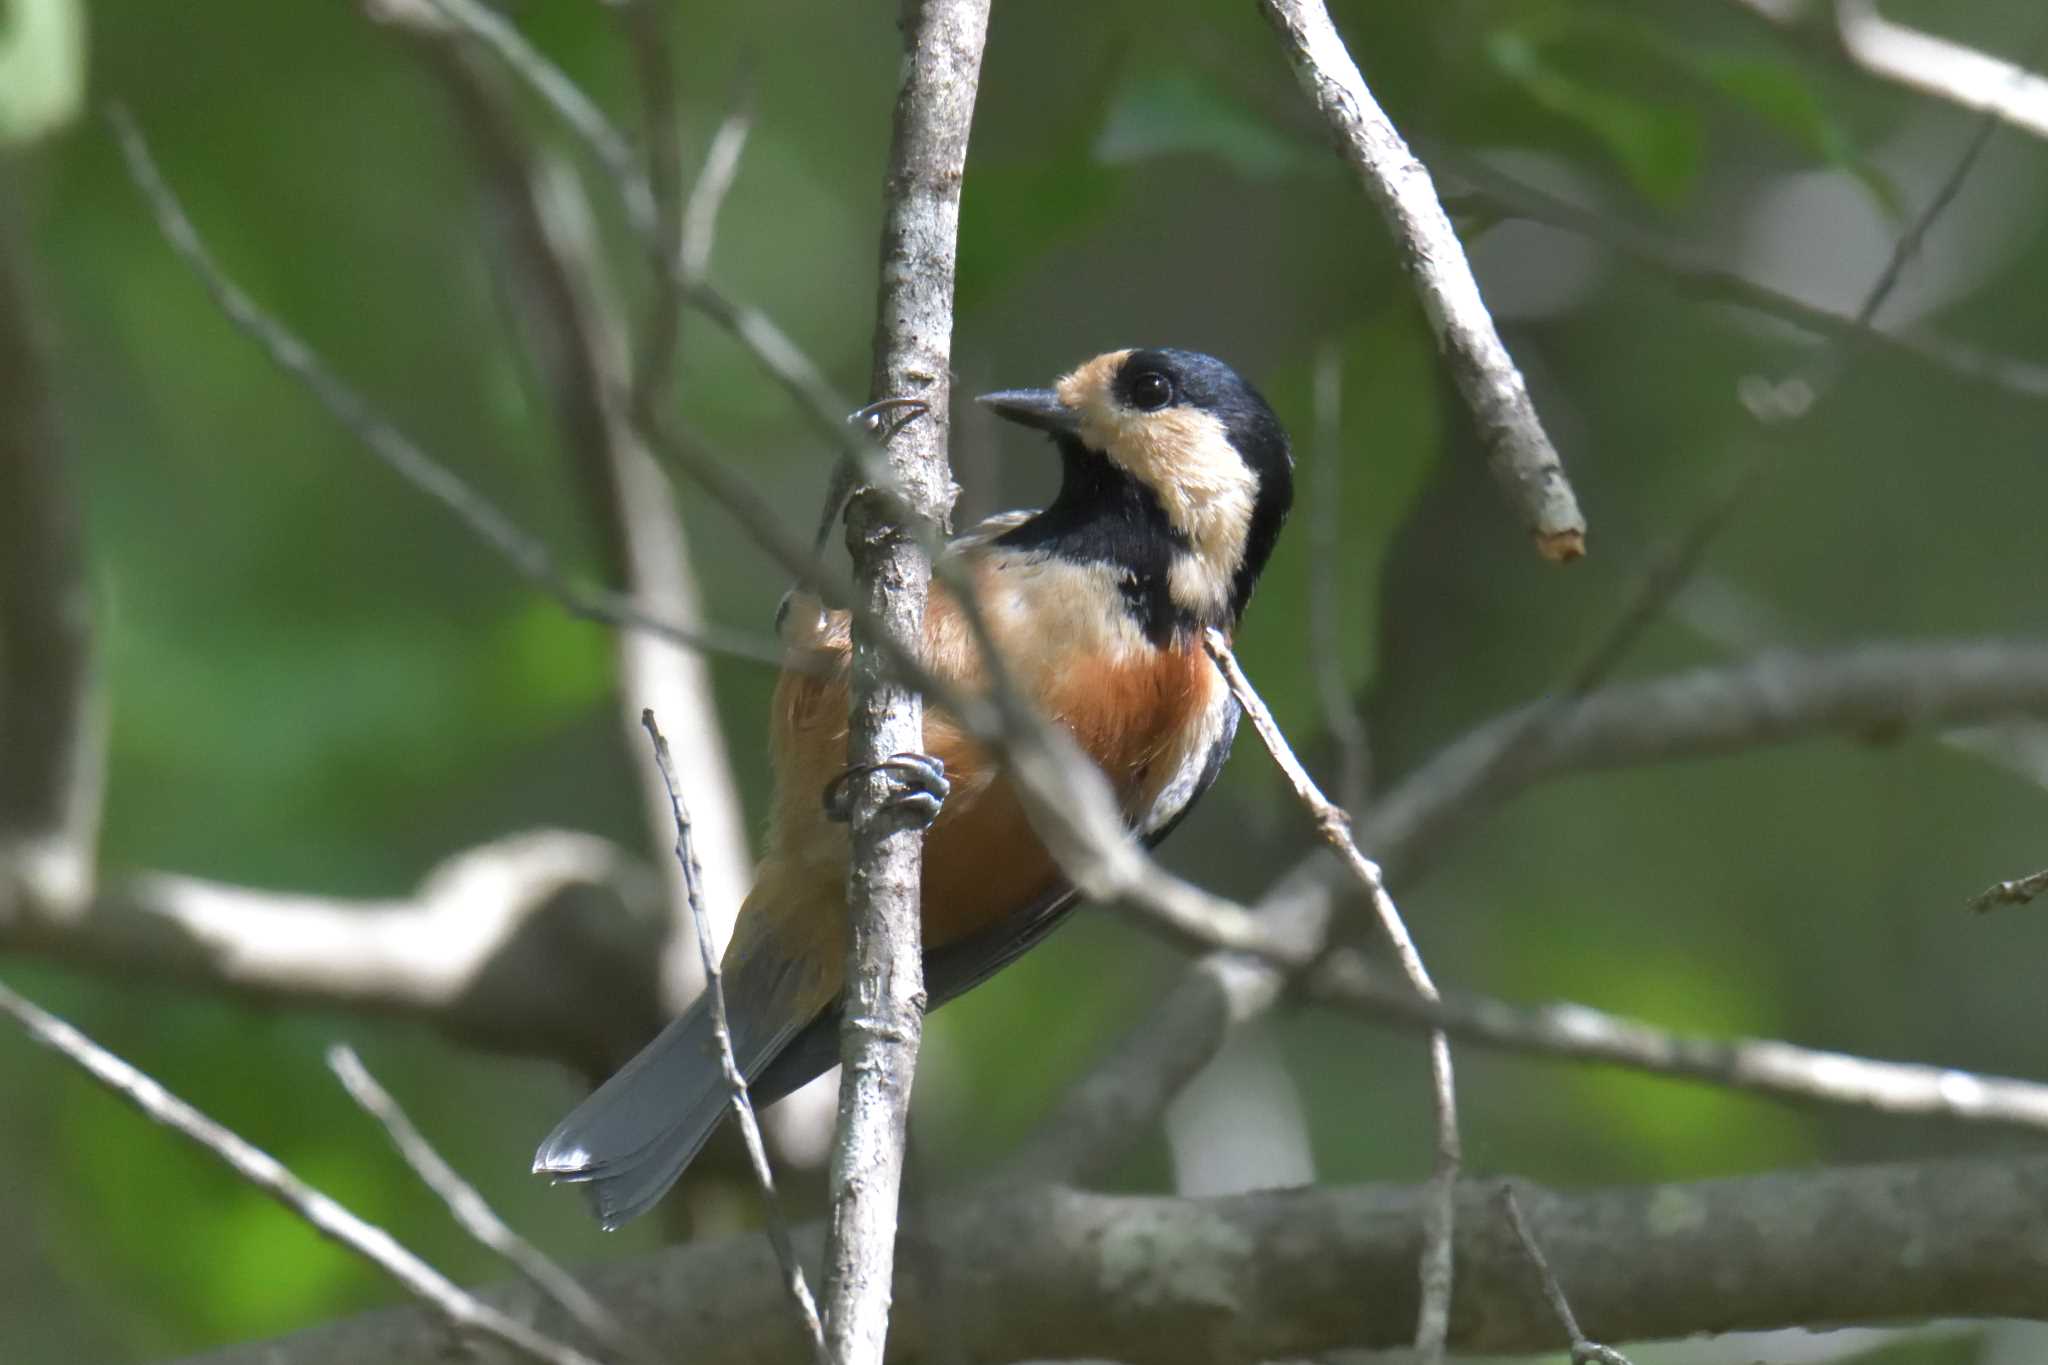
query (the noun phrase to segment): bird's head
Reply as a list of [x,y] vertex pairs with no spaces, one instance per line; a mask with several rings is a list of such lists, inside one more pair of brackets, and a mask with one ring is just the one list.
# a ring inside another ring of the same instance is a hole
[[1234,626],[1273,547],[1292,502],[1292,462],[1286,433],[1266,401],[1232,367],[1206,354],[1162,347],[1113,351],[1085,362],[1048,389],[986,394],[980,401],[1004,418],[1051,433],[1063,454],[1064,478],[1059,497],[1046,513],[1088,526],[1097,534],[1076,538],[1076,544],[1098,543],[1109,558],[1128,552],[1164,568],[1164,588],[1174,613],[1198,625]]

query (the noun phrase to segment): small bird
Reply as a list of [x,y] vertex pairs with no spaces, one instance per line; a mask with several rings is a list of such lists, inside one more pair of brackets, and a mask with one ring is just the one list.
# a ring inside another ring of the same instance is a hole
[[[1220,773],[1238,726],[1238,707],[1201,643],[1206,628],[1234,632],[1292,505],[1292,462],[1286,434],[1269,406],[1228,364],[1179,349],[1131,349],[1096,356],[1046,389],[999,391],[979,400],[999,416],[1049,434],[1061,457],[1062,485],[1047,508],[990,517],[946,551],[965,556],[981,609],[1013,683],[1048,717],[1067,729],[1108,778],[1132,831],[1149,846],[1164,838]],[[772,709],[772,747],[777,793],[767,852],[722,962],[734,1054],[758,1103],[783,1097],[838,1062],[839,1001],[847,946],[848,829],[827,807],[847,764],[849,620],[809,600],[782,614],[787,647],[806,664],[780,676]],[[923,853],[922,915],[927,994],[933,1008],[973,987],[1045,937],[1076,900],[998,764],[942,710],[926,710],[922,763],[928,809],[937,804]],[[706,1001],[700,1000],[568,1115],[537,1149],[534,1172],[584,1185],[598,1219],[611,1229],[646,1211],[670,1188],[716,1127],[729,1103]],[[969,690],[988,685],[977,646],[957,601],[933,585],[922,643],[927,667]]]

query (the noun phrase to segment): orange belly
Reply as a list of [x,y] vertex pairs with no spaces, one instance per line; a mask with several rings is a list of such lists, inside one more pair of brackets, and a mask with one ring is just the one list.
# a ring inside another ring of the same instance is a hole
[[[827,670],[784,673],[775,696],[773,734],[778,792],[769,854],[734,933],[733,955],[762,951],[808,958],[820,971],[821,1008],[837,992],[845,950],[848,830],[823,814],[822,792],[846,766],[847,704],[846,637],[843,617],[833,616],[803,642]],[[1032,829],[1021,801],[985,750],[943,712],[926,711],[925,750],[943,761],[952,790],[925,843],[922,904],[924,943],[928,951],[999,927],[1006,917],[1039,900],[1061,880],[1057,866]],[[1199,644],[1177,649],[1124,651],[1122,658],[1083,657],[1062,666],[1018,669],[1042,712],[1068,729],[1107,776],[1128,818],[1136,822],[1181,765],[1221,682]],[[983,685],[977,657],[959,647],[957,607],[935,590],[926,625],[932,665],[968,687]],[[1047,640],[1019,641],[1020,650],[1046,650]]]

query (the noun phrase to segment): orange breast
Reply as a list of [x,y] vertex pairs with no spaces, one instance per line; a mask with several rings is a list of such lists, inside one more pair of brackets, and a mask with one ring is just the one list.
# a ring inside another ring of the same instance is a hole
[[[834,664],[824,676],[787,671],[777,685],[772,733],[778,792],[769,855],[736,928],[733,953],[761,950],[801,954],[818,963],[836,994],[845,946],[847,829],[825,818],[820,795],[846,764],[847,691],[845,619],[834,615],[800,642]],[[1016,672],[1043,712],[1071,731],[1109,779],[1129,818],[1138,819],[1181,764],[1221,681],[1198,645],[1176,650],[1070,651],[1041,636],[1004,641],[1006,657],[1033,661]],[[929,949],[987,930],[1053,888],[1059,871],[1031,828],[1021,802],[984,749],[942,711],[926,710],[925,748],[944,762],[952,791],[925,844],[923,896],[924,938]],[[934,666],[968,686],[982,686],[981,670],[950,598],[935,590],[927,620],[927,656]]]

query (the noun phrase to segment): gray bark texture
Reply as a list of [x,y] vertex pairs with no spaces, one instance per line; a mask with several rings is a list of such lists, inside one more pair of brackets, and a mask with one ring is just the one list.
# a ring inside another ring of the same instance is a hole
[[[950,349],[961,185],[988,16],[988,0],[912,0],[903,11],[906,52],[885,182],[872,396],[923,400],[927,411],[896,434],[886,453],[895,489],[862,491],[848,506],[847,530],[857,586],[849,763],[857,768],[924,750],[923,697],[894,677],[871,632],[878,629],[908,643],[921,640],[931,569],[919,530],[947,522],[954,495],[948,460]],[[833,1150],[825,1312],[830,1352],[843,1365],[881,1361],[887,1332],[907,1115],[925,1004],[921,924],[922,831],[885,807],[890,784],[879,772],[854,783],[848,904],[852,919],[842,1025],[839,1129]]]
[[[1205,1200],[1111,1196],[1024,1185],[938,1203],[919,1222],[891,1324],[890,1360],[922,1359],[938,1341],[963,1365],[1031,1358],[1111,1358],[1133,1365],[1241,1365],[1344,1348],[1405,1346],[1415,1322],[1422,1193],[1384,1186],[1298,1189]],[[1516,1185],[1522,1208],[1588,1334],[1607,1343],[1736,1330],[1992,1315],[2037,1315],[2048,1294],[2048,1156],[1790,1171],[1702,1182],[1571,1192]],[[808,1358],[767,1245],[754,1233],[600,1266],[585,1279],[630,1331],[693,1365],[779,1365]],[[1458,1285],[1449,1338],[1454,1349],[1508,1353],[1560,1349],[1562,1333],[1490,1184],[1467,1182],[1456,1213]],[[404,1307],[194,1359],[189,1365],[425,1365],[445,1359],[447,1328],[425,1310]],[[558,1327],[525,1283],[483,1290],[484,1301]],[[798,1233],[798,1247],[814,1256],[820,1239],[815,1225]]]

